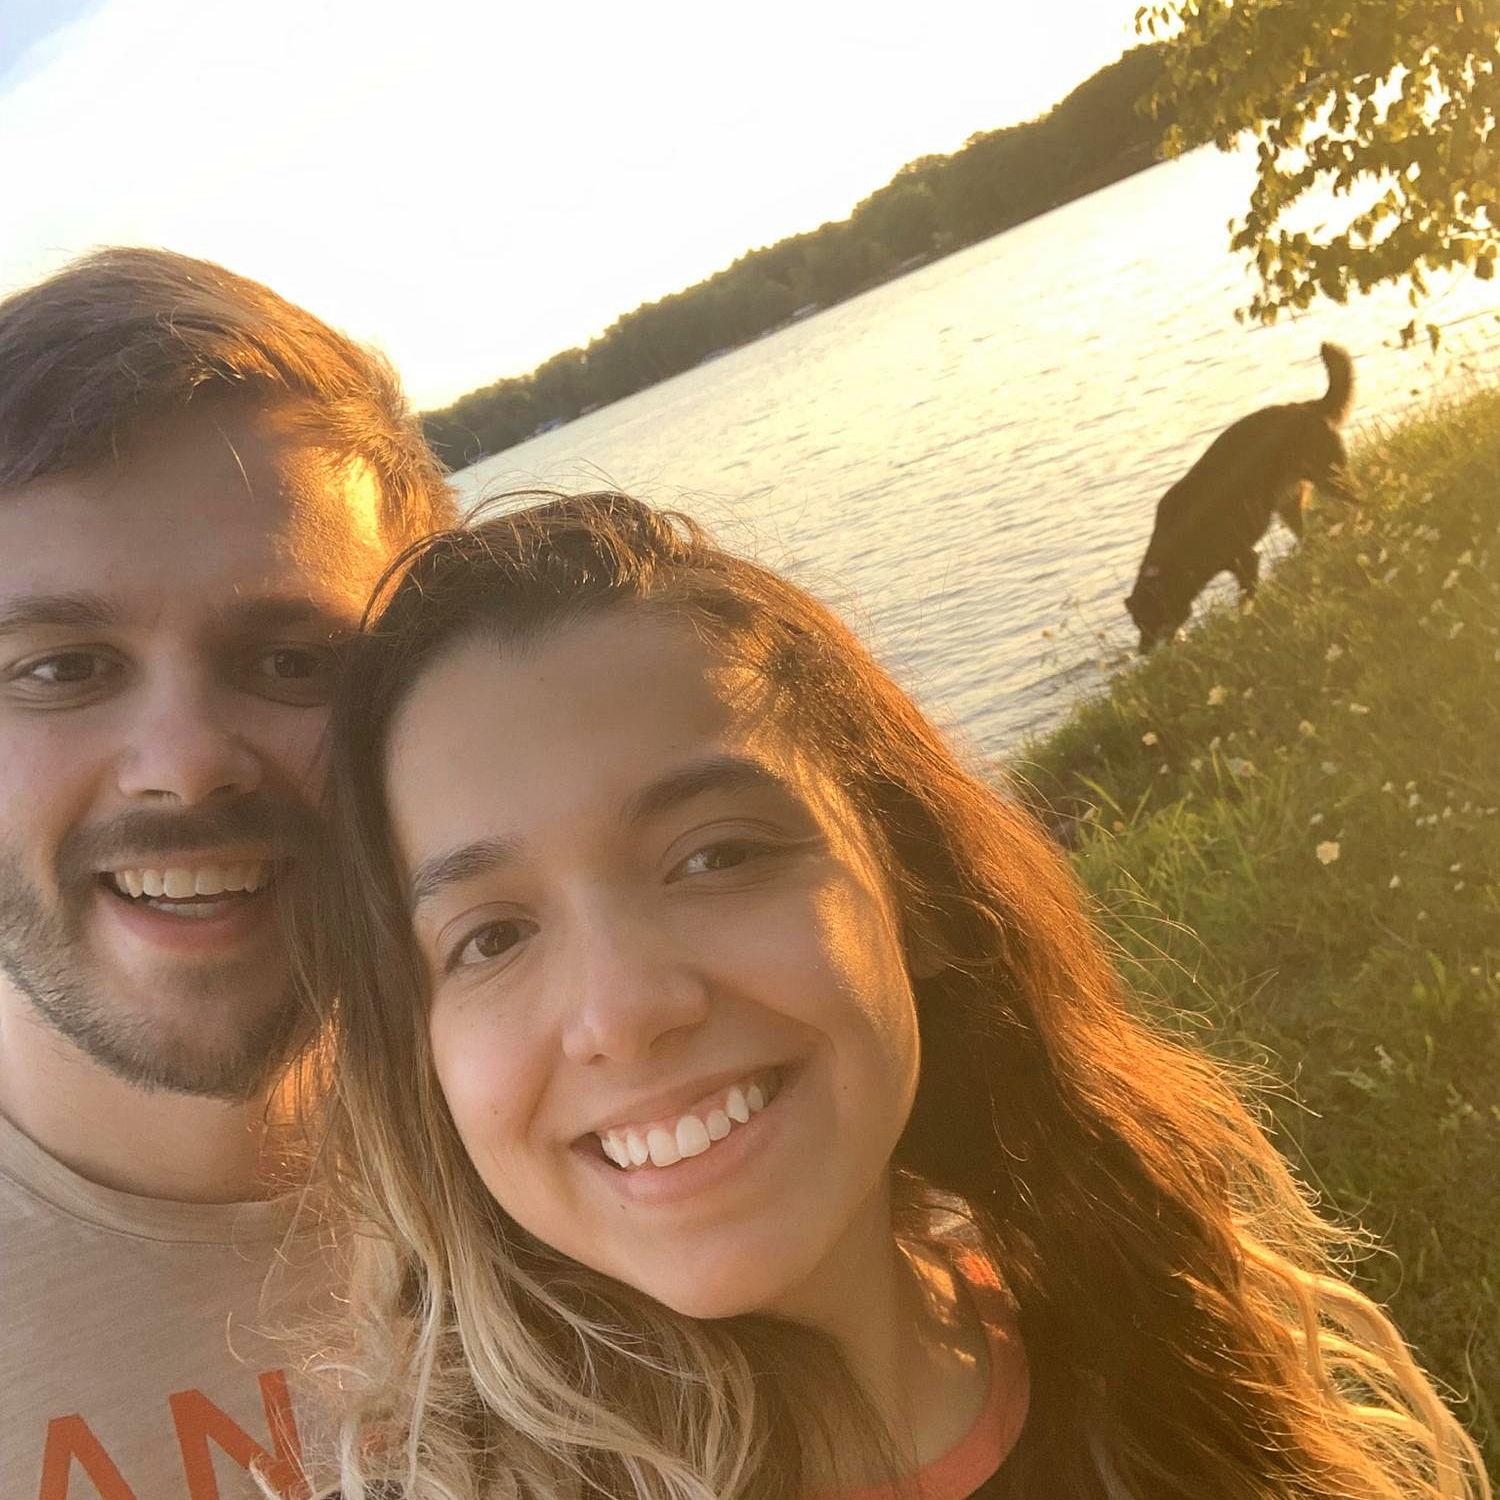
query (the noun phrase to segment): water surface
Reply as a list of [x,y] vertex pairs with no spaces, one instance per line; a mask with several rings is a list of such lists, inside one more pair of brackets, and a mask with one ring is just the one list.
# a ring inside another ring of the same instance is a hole
[[1052,722],[1135,642],[1123,606],[1161,494],[1227,422],[1261,404],[1317,396],[1326,384],[1317,346],[1327,337],[1355,355],[1357,391],[1353,428],[1397,420],[1438,393],[1487,376],[1500,349],[1500,289],[1470,280],[1422,308],[1421,320],[1446,324],[1442,353],[1398,349],[1394,333],[1411,315],[1401,294],[1388,290],[1347,307],[1323,306],[1269,329],[1241,329],[1232,316],[1251,291],[1243,265],[1227,251],[1226,222],[1248,199],[1249,162],[1207,151],[1166,164],[970,248],[465,470],[455,481],[466,498],[536,483],[570,489],[610,484],[699,516],[735,547],[786,569],[861,625],[881,656],[930,709],[985,754],[1002,754]]

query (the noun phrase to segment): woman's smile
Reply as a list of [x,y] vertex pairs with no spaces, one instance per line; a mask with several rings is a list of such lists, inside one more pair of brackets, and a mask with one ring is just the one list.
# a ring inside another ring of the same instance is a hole
[[648,1166],[663,1169],[704,1153],[762,1111],[778,1091],[784,1070],[776,1066],[742,1071],[734,1082],[684,1090],[697,1096],[689,1107],[657,1113],[654,1118],[639,1118],[652,1106],[640,1105],[635,1109],[636,1118],[627,1123],[615,1123],[587,1133],[597,1141],[604,1156],[622,1171],[640,1170]]
[[742,1186],[753,1188],[754,1169],[768,1153],[787,1149],[789,1128],[783,1118],[796,1107],[792,1098],[801,1069],[778,1068],[750,1074],[748,1087],[735,1084],[710,1096],[695,1110],[653,1123],[643,1132],[636,1127],[585,1138],[597,1144],[593,1149],[581,1142],[574,1148],[608,1191],[639,1205],[696,1207],[703,1199],[708,1208],[718,1192],[732,1193]]

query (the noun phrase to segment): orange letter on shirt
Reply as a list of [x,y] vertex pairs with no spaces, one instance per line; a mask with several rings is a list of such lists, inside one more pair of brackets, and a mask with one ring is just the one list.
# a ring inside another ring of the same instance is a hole
[[43,1458],[39,1500],[68,1500],[72,1466],[75,1459],[92,1484],[100,1500],[137,1500],[118,1468],[80,1414],[53,1419],[48,1426]]
[[173,1393],[168,1399],[177,1433],[190,1500],[221,1500],[209,1447],[210,1439],[233,1461],[248,1470],[257,1460],[262,1462],[261,1473],[286,1500],[300,1500],[307,1493],[300,1462],[300,1443],[284,1373],[276,1371],[261,1374],[259,1381],[275,1457],[245,1433],[242,1428],[197,1390]]

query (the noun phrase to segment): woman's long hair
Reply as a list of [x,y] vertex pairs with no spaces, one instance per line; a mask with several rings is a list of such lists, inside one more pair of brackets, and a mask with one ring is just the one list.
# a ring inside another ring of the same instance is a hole
[[958,1205],[1011,1295],[1032,1367],[1032,1406],[1022,1443],[1004,1472],[1011,1494],[1065,1500],[1469,1500],[1490,1493],[1477,1454],[1383,1313],[1333,1269],[1342,1236],[1316,1214],[1257,1121],[1213,1062],[1151,1028],[1128,1004],[1066,862],[1015,803],[964,770],[927,719],[829,610],[775,573],[718,549],[691,520],[609,493],[547,500],[434,537],[399,560],[379,593],[335,709],[329,859],[298,918],[300,966],[309,995],[338,997],[325,1008],[332,1048],[325,1165],[353,1258],[347,1317],[323,1349],[342,1406],[338,1481],[347,1500],[398,1494],[405,1500],[603,1496],[623,1500],[797,1500],[825,1465],[842,1418],[868,1431],[869,1409],[830,1342],[768,1317],[691,1321],[549,1249],[498,1208],[467,1158],[441,1096],[428,1047],[424,980],[389,837],[382,773],[392,715],[434,654],[474,635],[512,644],[593,612],[648,609],[684,620],[725,661],[750,669],[780,727],[844,791],[883,850],[910,928],[943,957],[941,973],[915,984],[923,1055],[916,1103],[895,1159],[903,1221],[919,1236],[924,1204]]

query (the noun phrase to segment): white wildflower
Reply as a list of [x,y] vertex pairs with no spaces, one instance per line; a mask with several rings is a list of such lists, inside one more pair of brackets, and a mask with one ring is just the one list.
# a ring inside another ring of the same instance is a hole
[[1316,857],[1320,863],[1326,866],[1338,860],[1340,856],[1340,844],[1336,841],[1330,840],[1319,843],[1316,847],[1315,852]]
[[1325,662],[1332,663],[1336,661],[1344,654],[1344,648],[1337,643],[1330,645],[1325,653]]
[[1368,715],[1371,711],[1368,706],[1355,702],[1348,703],[1348,710],[1351,714],[1358,715]]
[[1212,707],[1218,706],[1225,702],[1228,695],[1226,689],[1220,685],[1215,685],[1210,689],[1207,699],[1208,705]]
[[1399,874],[1393,874],[1388,883],[1388,888],[1392,890],[1398,889],[1401,885],[1401,878]]
[[1148,746],[1156,746],[1159,742],[1159,737],[1155,731],[1147,731],[1141,737],[1141,744]]

